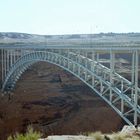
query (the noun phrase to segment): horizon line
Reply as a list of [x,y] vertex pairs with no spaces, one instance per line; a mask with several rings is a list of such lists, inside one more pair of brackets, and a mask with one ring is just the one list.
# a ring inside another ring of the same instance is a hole
[[73,33],[59,34],[39,34],[35,33],[23,32],[11,32],[7,31],[3,32],[4,31],[0,32],[1,33],[13,33],[26,34],[38,35],[42,36],[45,35],[43,36],[48,35],[53,36],[62,35],[60,36],[67,35],[91,35],[104,34],[140,34],[140,32],[105,32],[91,33]]

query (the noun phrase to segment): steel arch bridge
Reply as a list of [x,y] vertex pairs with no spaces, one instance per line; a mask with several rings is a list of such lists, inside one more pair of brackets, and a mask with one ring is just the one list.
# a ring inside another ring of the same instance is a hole
[[4,93],[8,93],[8,92],[13,90],[18,80],[24,71],[25,71],[33,64],[39,61],[43,61],[51,63],[60,67],[71,73],[77,77],[81,80],[93,90],[114,109],[129,125],[138,125],[140,122],[140,105],[139,101],[140,97],[140,91],[138,79],[139,67],[139,56],[140,48],[133,46],[105,46],[83,47],[67,46],[69,47],[63,46],[45,46],[41,47],[31,46],[22,46],[13,46],[0,47],[1,55],[1,66],[2,72],[1,81],[1,88]]

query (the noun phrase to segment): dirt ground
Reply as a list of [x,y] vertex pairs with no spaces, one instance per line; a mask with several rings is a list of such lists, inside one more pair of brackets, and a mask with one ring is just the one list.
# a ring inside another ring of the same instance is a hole
[[118,116],[114,110],[110,107],[87,86],[77,78],[71,74],[58,67],[48,63],[40,62],[35,64],[23,74],[11,96],[9,100],[9,95],[0,96],[0,140],[5,140],[7,136],[16,132],[25,132],[27,126],[31,124],[34,128],[42,132],[44,136],[52,134],[76,134],[93,131],[111,132],[120,130],[124,124],[123,120]]

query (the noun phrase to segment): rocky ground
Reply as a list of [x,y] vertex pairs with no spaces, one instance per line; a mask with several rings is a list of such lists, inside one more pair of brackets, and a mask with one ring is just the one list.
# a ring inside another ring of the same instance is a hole
[[13,94],[10,98],[6,95],[4,96],[0,96],[0,139],[5,140],[7,136],[16,132],[25,132],[26,128],[30,124],[36,129],[42,132],[45,136],[55,134],[64,134],[62,135],[71,134],[77,134],[86,132],[100,131],[107,133],[120,130],[124,124],[123,120],[117,115],[115,111],[111,108],[99,97],[87,86],[74,76],[58,67],[55,66],[48,63],[41,62],[33,65],[30,69],[26,71],[18,82]]

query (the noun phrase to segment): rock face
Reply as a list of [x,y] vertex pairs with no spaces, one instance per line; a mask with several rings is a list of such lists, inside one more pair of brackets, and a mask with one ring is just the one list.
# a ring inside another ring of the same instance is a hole
[[77,78],[71,74],[56,66],[44,62],[40,62],[35,64],[23,74],[21,78],[18,82],[10,101],[7,95],[0,97],[0,139],[5,140],[6,136],[18,132],[25,132],[27,126],[31,124],[35,129],[40,130],[43,134],[45,136],[52,134],[77,134],[85,132],[96,131],[108,132],[117,131],[121,129],[124,123],[121,118],[117,115],[115,111],[111,108],[99,97],[87,86]]

